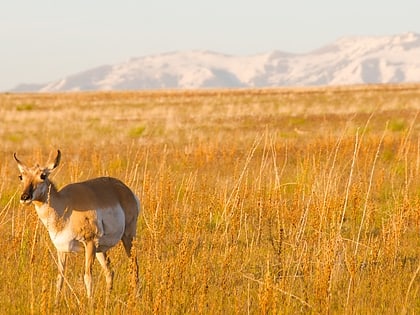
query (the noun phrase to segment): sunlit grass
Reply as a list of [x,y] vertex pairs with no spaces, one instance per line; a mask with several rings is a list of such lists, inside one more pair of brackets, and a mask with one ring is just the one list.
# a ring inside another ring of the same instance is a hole
[[[0,313],[193,314],[246,314],[347,313],[351,314],[419,312],[420,210],[420,86],[409,85],[316,89],[125,92],[49,94],[0,94],[1,138],[0,230],[1,234]],[[133,267],[121,246],[111,249],[110,256],[115,273],[114,290],[107,299],[105,289],[105,280],[97,263],[94,272],[94,297],[92,303],[86,299],[83,281],[83,255],[71,255],[61,302],[55,307],[56,254],[47,232],[37,218],[33,208],[20,206],[18,172],[12,156],[14,151],[28,163],[45,163],[60,148],[63,162],[51,178],[60,187],[71,182],[104,175],[115,176],[126,182],[142,200],[143,208],[138,227],[138,240],[135,248],[139,263],[140,283],[136,289],[132,276]],[[33,104],[33,109],[18,109],[21,104]]]

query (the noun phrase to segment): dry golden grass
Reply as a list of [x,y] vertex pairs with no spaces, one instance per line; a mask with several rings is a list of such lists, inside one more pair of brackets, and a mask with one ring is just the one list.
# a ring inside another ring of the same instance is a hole
[[[0,94],[0,133],[2,157],[0,163],[0,231],[2,235],[0,262],[0,313],[179,314],[269,314],[324,313],[373,314],[418,313],[420,309],[420,234],[420,85],[362,86],[347,88],[295,89],[127,92],[48,94]],[[116,176],[126,182],[139,196],[143,205],[134,252],[139,262],[140,284],[135,282],[135,265],[126,258],[121,245],[110,251],[110,257],[115,274],[114,291],[107,298],[104,278],[97,263],[94,272],[94,297],[92,302],[86,301],[83,282],[83,255],[70,255],[61,302],[54,306],[55,281],[57,270],[55,249],[32,207],[23,207],[18,202],[20,191],[17,168],[11,154],[16,151],[28,163],[44,162],[58,147],[63,151],[62,164],[52,178],[59,187],[71,182],[104,175]]]

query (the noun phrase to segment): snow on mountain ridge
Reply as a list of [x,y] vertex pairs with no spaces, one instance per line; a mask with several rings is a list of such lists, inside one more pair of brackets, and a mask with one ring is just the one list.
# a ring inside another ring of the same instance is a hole
[[[88,70],[45,85],[40,89],[38,85],[35,90],[45,92],[85,90],[124,90],[170,88],[200,88],[293,86],[338,85],[370,83],[420,82],[420,35],[415,33],[405,33],[400,35],[390,36],[358,37],[345,37],[319,49],[303,54],[297,54],[275,51],[248,56],[235,56],[209,51],[193,51],[171,52],[134,58],[115,65],[106,65]],[[27,88],[27,84],[21,86]]]

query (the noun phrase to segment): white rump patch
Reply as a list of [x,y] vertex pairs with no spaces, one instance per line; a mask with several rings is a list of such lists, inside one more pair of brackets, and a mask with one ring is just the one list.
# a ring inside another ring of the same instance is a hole
[[102,234],[99,238],[98,243],[98,251],[105,251],[114,246],[120,241],[125,229],[125,217],[124,212],[121,206],[119,205],[112,208],[100,209],[97,210],[97,215],[98,227]]

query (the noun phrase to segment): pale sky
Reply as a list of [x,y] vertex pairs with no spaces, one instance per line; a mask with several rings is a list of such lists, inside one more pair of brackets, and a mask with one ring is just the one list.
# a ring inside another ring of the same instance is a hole
[[328,0],[206,0],[146,0],[74,0],[70,1],[36,0],[0,0],[0,92],[10,89],[21,83],[45,83],[101,65],[119,63],[134,57],[180,50],[207,50],[236,55],[250,55],[275,50],[297,53],[309,52],[345,36],[364,35],[394,35],[407,32],[420,33],[420,0],[354,0],[350,1]]

